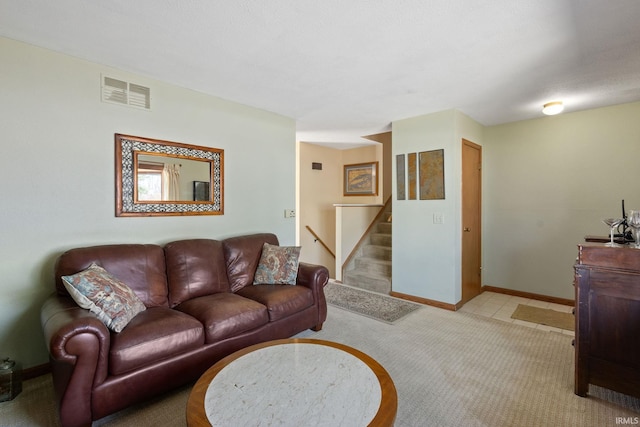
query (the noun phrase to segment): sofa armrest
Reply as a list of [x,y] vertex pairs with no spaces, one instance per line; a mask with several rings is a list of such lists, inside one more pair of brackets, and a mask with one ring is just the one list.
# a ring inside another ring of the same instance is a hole
[[297,283],[295,284],[308,287],[312,289],[317,288],[322,289],[327,284],[329,277],[328,269],[324,266],[300,262],[298,268]]
[[315,328],[312,329],[319,331],[322,327],[323,322],[326,320],[327,314],[327,306],[324,291],[324,286],[328,283],[329,275],[328,269],[324,266],[300,262],[299,265],[296,285],[308,287],[312,290],[315,302],[318,308],[318,321]]
[[44,303],[41,310],[41,322],[47,347],[49,352],[55,391],[60,403],[60,417],[63,425],[87,425],[91,423],[91,397],[93,388],[104,381],[108,372],[108,357],[110,342],[110,333],[106,326],[91,312],[81,308],[69,297],[52,294]]

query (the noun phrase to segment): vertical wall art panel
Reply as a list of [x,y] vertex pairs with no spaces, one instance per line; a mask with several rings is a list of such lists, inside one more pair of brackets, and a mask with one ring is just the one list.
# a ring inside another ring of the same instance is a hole
[[408,199],[415,200],[417,195],[417,153],[408,153],[408,167],[407,165],[408,172],[408,178],[409,194]]
[[406,179],[405,158],[405,154],[400,154],[396,156],[397,185],[397,200],[406,200]]
[[445,199],[444,178],[444,149],[430,151],[422,152],[419,153],[420,198],[421,200]]

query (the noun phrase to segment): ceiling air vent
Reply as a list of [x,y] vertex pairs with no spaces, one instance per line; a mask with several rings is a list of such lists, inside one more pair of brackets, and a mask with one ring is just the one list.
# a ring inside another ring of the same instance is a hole
[[103,76],[102,85],[102,100],[106,102],[132,106],[132,107],[150,110],[150,88],[105,76]]

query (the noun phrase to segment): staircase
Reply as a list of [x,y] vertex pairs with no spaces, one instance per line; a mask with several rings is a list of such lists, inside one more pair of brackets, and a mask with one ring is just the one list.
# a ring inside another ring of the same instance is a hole
[[388,203],[383,213],[377,220],[354,253],[352,258],[345,267],[343,278],[344,284],[388,295],[391,291],[392,265],[391,266],[392,242],[391,203]]

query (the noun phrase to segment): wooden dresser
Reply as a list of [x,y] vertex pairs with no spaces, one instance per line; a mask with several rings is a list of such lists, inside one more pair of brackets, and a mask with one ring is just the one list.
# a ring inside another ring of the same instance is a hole
[[608,247],[601,243],[585,243],[578,245],[579,251],[577,262],[575,266],[576,318],[575,345],[575,394],[586,397],[590,383],[633,396],[640,397],[640,250],[630,246]]

